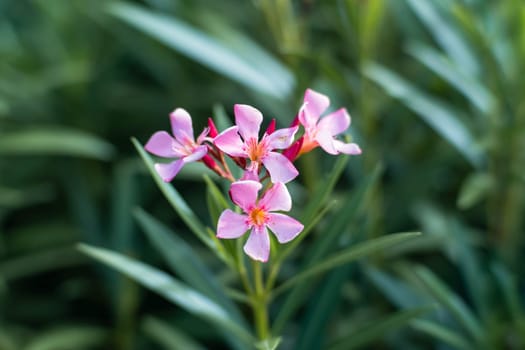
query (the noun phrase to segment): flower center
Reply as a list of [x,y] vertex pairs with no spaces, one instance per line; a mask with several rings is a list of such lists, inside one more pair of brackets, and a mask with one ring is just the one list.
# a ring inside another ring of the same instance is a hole
[[247,152],[250,160],[256,162],[260,162],[261,158],[264,156],[265,152],[265,146],[263,142],[259,143],[258,143],[257,139],[253,138],[251,138],[246,142],[247,148]]
[[255,208],[253,209],[252,209],[249,215],[251,223],[256,226],[260,226],[264,224],[266,220],[266,212],[263,210],[259,208]]

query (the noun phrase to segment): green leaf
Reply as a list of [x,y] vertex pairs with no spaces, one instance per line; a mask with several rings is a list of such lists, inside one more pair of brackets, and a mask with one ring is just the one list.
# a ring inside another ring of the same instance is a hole
[[482,326],[464,302],[437,277],[432,271],[427,268],[419,265],[415,270],[416,275],[420,278],[428,290],[437,301],[445,307],[458,322],[472,337],[477,344],[483,344],[484,334]]
[[457,200],[457,204],[460,209],[466,209],[470,208],[475,205],[480,201],[487,196],[490,191],[494,189],[495,182],[491,174],[485,173],[475,172],[467,177],[464,181],[461,187],[459,195]]
[[421,232],[408,232],[404,233],[391,234],[386,236],[370,240],[351,246],[338,253],[336,253],[311,267],[295,275],[274,290],[273,295],[274,297],[297,283],[303,280],[312,278],[340,266],[364,257],[384,250],[396,244],[412,239],[421,235]]
[[[250,60],[250,55],[245,55],[242,50],[237,50],[222,43],[215,38],[179,20],[161,13],[156,13],[143,8],[122,2],[114,2],[109,7],[109,12],[113,15],[178,52],[227,77],[256,91],[282,99],[290,93],[294,85],[293,77],[290,73],[283,75],[287,70],[267,53],[264,60],[271,60],[274,65],[255,65]],[[278,66],[280,70],[275,70],[274,66]],[[244,41],[249,40],[244,37]]]
[[107,345],[109,335],[108,331],[102,328],[89,326],[68,326],[61,328],[55,329],[41,333],[37,338],[29,342],[29,344],[24,347],[24,350],[45,350],[68,349],[84,349],[101,348]]
[[376,321],[372,324],[367,325],[361,328],[355,330],[346,335],[341,339],[337,340],[334,344],[328,347],[329,350],[346,350],[362,348],[379,339],[383,339],[386,333],[394,331],[408,325],[411,320],[422,315],[423,314],[432,310],[432,307],[427,306],[409,310],[400,311],[383,319]]
[[150,173],[168,201],[172,206],[181,218],[195,235],[207,246],[214,252],[217,248],[215,241],[206,234],[206,229],[205,227],[180,195],[173,186],[163,181],[161,177],[157,173],[154,167],[154,163],[150,156],[146,152],[141,144],[134,138],[131,139],[137,151],[145,163]]
[[0,155],[11,155],[15,156],[34,155],[55,155],[81,157],[102,160],[111,160],[115,153],[115,149],[112,145],[101,139],[86,132],[72,129],[58,128],[47,128],[45,129],[24,130],[5,133],[0,134]]
[[434,338],[441,341],[446,344],[451,345],[453,349],[462,350],[466,350],[475,349],[476,346],[465,339],[459,334],[454,331],[435,323],[431,321],[423,320],[413,320],[410,324],[412,328],[413,328]]
[[192,247],[175,233],[167,228],[153,217],[141,209],[136,209],[134,213],[137,220],[151,242],[163,257],[169,267],[188,284],[225,308],[230,316],[240,323],[243,323],[242,317],[235,305],[227,298],[221,286],[212,273],[201,260]]
[[277,337],[277,338],[266,339],[255,344],[256,349],[261,350],[276,350],[281,342],[281,337]]
[[142,328],[145,333],[165,349],[176,350],[204,350],[205,348],[178,329],[171,325],[159,319],[152,317],[146,317],[142,323]]
[[235,335],[240,340],[250,346],[255,342],[254,338],[249,332],[230,317],[225,309],[202,294],[170,276],[164,272],[125,256],[112,251],[83,244],[79,244],[78,249],[95,259],[112,267],[147,288],[157,293],[176,305],[197,316],[208,321],[216,326],[222,328],[227,336]]
[[451,23],[450,19],[445,19],[433,2],[416,0],[407,0],[408,4],[423,23],[428,29],[434,38],[439,44],[456,63],[460,69],[468,72],[472,74],[477,74],[480,69],[479,65],[471,48],[465,42],[458,32],[458,27]]
[[366,76],[378,84],[391,96],[397,99],[419,116],[431,127],[446,140],[450,143],[475,167],[480,167],[483,160],[483,155],[479,146],[475,141],[471,133],[459,118],[455,117],[457,113],[450,108],[434,98],[421,92],[414,86],[407,81],[388,69],[374,63],[370,63],[366,65],[364,72]]
[[229,208],[228,202],[221,191],[213,181],[209,177],[205,175],[204,180],[207,186],[207,201],[210,218],[212,223],[217,223],[220,215],[224,210]]
[[494,96],[474,77],[467,74],[466,71],[461,69],[447,57],[429,46],[423,44],[417,43],[408,46],[408,51],[412,56],[442,78],[453,86],[467,98],[483,114],[488,115],[492,110],[495,100]]

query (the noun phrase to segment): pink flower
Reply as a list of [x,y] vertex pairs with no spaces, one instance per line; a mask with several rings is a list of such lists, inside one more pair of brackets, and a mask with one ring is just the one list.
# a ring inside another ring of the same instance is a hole
[[208,132],[207,128],[198,136],[197,141],[194,140],[192,122],[191,118],[187,111],[181,108],[178,108],[170,114],[171,127],[174,138],[165,131],[159,131],[153,134],[145,146],[146,150],[155,155],[166,158],[175,158],[176,160],[166,164],[159,163],[154,165],[157,172],[165,182],[170,182],[177,174],[185,164],[200,160],[207,154],[208,146],[202,144]]
[[303,230],[304,226],[296,220],[284,214],[276,213],[272,211],[289,211],[292,204],[290,194],[283,183],[276,183],[266,191],[262,198],[258,200],[258,193],[262,186],[260,182],[249,180],[235,182],[231,185],[230,194],[233,202],[243,210],[245,214],[238,214],[227,208],[218,219],[217,237],[231,239],[241,237],[247,230],[252,229],[249,237],[244,246],[244,250],[252,259],[267,262],[270,249],[270,239],[267,228],[272,231],[280,243],[285,243],[291,241]]
[[342,153],[356,155],[361,153],[361,150],[357,144],[353,143],[344,143],[334,137],[342,133],[349,127],[351,122],[350,116],[344,107],[320,119],[321,114],[329,107],[330,102],[328,97],[311,89],[307,89],[304,96],[304,102],[299,112],[298,119],[305,129],[304,139],[300,153],[305,153],[318,146],[318,145],[329,154],[337,154]]
[[265,133],[259,143],[259,129],[263,119],[261,112],[250,106],[237,104],[234,108],[236,125],[225,130],[214,139],[214,144],[222,151],[232,157],[248,158],[252,161],[247,170],[257,173],[261,162],[269,173],[273,183],[281,182],[285,183],[290,181],[298,175],[298,171],[288,159],[280,153],[272,151],[276,149],[287,149],[291,144],[298,127],[287,128],[276,130],[270,133]]

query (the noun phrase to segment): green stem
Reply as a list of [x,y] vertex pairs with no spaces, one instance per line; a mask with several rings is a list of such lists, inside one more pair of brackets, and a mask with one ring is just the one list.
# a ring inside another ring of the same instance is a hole
[[261,341],[265,340],[269,338],[269,327],[267,305],[267,294],[264,286],[262,272],[262,264],[258,262],[254,262],[253,265],[255,292],[252,299],[252,306],[254,314],[254,319],[256,327],[257,335]]

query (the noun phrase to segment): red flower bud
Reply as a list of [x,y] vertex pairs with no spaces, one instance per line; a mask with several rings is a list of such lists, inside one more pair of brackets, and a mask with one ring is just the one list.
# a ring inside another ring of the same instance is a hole
[[214,138],[218,135],[218,132],[216,127],[212,119],[213,118],[208,118],[209,137]]

